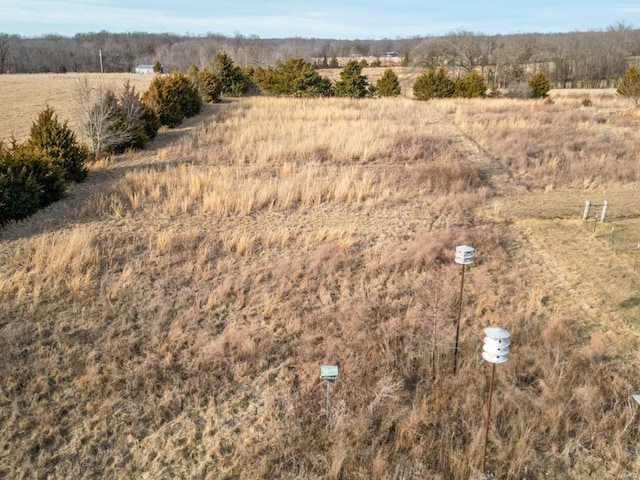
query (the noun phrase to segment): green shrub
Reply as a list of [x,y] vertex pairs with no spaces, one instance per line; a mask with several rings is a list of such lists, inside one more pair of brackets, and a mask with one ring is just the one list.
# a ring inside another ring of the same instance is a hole
[[487,87],[485,80],[476,70],[473,70],[465,76],[460,78],[455,81],[455,91],[454,96],[458,97],[469,98],[483,97],[486,95]]
[[66,123],[61,124],[52,108],[46,107],[39,115],[32,125],[29,138],[22,144],[13,143],[11,147],[5,147],[0,141],[0,226],[11,220],[19,220],[60,199],[64,196],[68,182],[79,182],[85,179],[88,172],[85,164],[90,154],[85,147],[77,142],[75,135]]
[[436,71],[428,70],[423,74],[419,76],[414,84],[413,89],[415,98],[419,100],[428,100],[432,98],[445,98],[453,96],[455,89],[455,83],[448,75],[444,68],[440,68]]
[[176,72],[161,76],[156,76],[142,98],[143,101],[154,108],[158,115],[159,119],[161,125],[165,125],[171,128],[180,125],[184,118],[194,116],[201,110],[202,104],[202,100],[193,82],[184,74],[179,72]]
[[392,69],[387,69],[383,74],[376,84],[376,90],[377,94],[383,97],[388,97],[397,96],[401,94],[401,89],[398,77]]
[[67,121],[62,125],[58,120],[53,108],[47,106],[32,125],[26,147],[32,151],[34,157],[45,157],[55,168],[60,170],[65,181],[80,182],[84,180],[88,173],[86,163],[89,157],[89,151],[77,141],[75,134],[67,125]]
[[220,91],[223,96],[227,96],[238,97],[243,95],[250,89],[250,83],[240,67],[236,66],[230,56],[225,53],[217,53],[214,57],[212,62],[211,69],[212,73],[219,79],[220,85]]
[[11,220],[19,220],[28,216],[34,213],[40,208],[42,187],[39,185],[28,164],[22,162],[15,159],[11,152],[0,145],[0,226],[5,224]]
[[243,73],[247,79],[255,93],[260,93],[261,90],[267,90],[274,71],[272,67],[264,67],[257,65],[252,65],[242,68]]
[[31,177],[36,181],[40,188],[39,199],[39,207],[44,207],[63,198],[67,188],[67,184],[65,181],[65,171],[48,157],[31,149],[26,145],[22,145],[15,148],[12,153],[12,158],[15,163],[23,166]]
[[204,101],[208,103],[215,103],[220,101],[221,91],[221,85],[219,80],[207,67],[199,71],[196,77],[196,84],[201,95]]
[[63,197],[66,190],[66,184],[62,168],[54,163],[48,158],[25,143],[21,145],[14,145],[11,149],[0,146],[0,224],[4,224],[10,220],[19,220]]
[[340,73],[340,80],[335,83],[334,92],[336,96],[356,98],[364,97],[367,93],[368,82],[367,77],[361,74],[362,68],[356,60],[350,60]]
[[161,125],[158,113],[149,105],[143,101],[141,108],[141,119],[143,123],[145,134],[148,139],[152,139],[156,137],[159,129]]
[[624,75],[620,80],[616,91],[617,95],[628,97],[633,99],[636,107],[640,105],[640,71],[635,65],[630,65]]
[[536,98],[543,98],[547,96],[551,88],[549,79],[544,72],[538,71],[529,79],[528,84],[530,88],[531,86],[533,97]]
[[327,96],[331,94],[331,81],[319,75],[315,70],[312,64],[303,60],[302,58],[290,58],[281,64],[267,77],[263,80],[263,87],[267,90],[275,94],[301,97],[308,97]]

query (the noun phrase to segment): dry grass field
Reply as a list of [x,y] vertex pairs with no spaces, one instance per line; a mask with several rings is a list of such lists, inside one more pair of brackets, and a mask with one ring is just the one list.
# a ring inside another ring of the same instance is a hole
[[0,76],[0,141],[8,141],[12,136],[20,141],[28,136],[30,127],[37,116],[47,105],[53,107],[61,121],[68,121],[70,126],[79,132],[79,127],[74,120],[79,117],[78,112],[79,106],[74,97],[78,90],[79,83],[86,79],[96,86],[100,85],[118,90],[122,86],[123,82],[128,80],[139,92],[144,92],[148,87],[153,79],[153,75],[122,74],[118,73],[98,74],[66,73],[68,74],[17,74]]
[[[0,478],[399,479],[479,479],[490,368],[480,355],[484,327],[497,324],[512,333],[511,360],[497,368],[486,467],[496,479],[636,479],[640,470],[640,413],[630,394],[640,391],[640,262],[634,249],[640,241],[640,116],[610,91],[552,92],[552,102],[497,99],[417,102],[409,98],[357,100],[248,98],[210,106],[178,130],[163,132],[145,150],[92,165],[88,181],[72,188],[66,199],[0,233]],[[465,276],[458,373],[451,374],[460,270],[452,261],[456,245],[474,245],[477,257]],[[341,373],[331,393],[332,417],[325,418],[325,387],[318,375],[321,364],[339,364]],[[607,223],[581,220],[585,200],[610,203]]]

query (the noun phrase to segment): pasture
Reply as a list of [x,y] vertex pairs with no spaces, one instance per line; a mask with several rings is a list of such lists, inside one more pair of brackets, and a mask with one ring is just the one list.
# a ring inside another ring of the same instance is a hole
[[[486,464],[495,478],[632,478],[640,471],[638,407],[630,396],[639,391],[640,259],[636,262],[640,231],[640,116],[630,103],[608,91],[551,91],[551,101],[506,99],[415,101],[406,94],[397,99],[330,99],[243,98],[209,106],[179,129],[162,132],[146,149],[93,164],[87,182],[73,187],[66,198],[30,218],[0,230],[0,474],[10,478],[115,478],[308,479],[381,478],[479,479],[490,367],[480,355],[484,327],[496,324],[512,334],[511,359],[497,370]],[[16,107],[3,85],[16,79],[1,75],[2,108],[21,115],[11,123],[20,139],[43,104],[60,105],[61,119],[72,89]],[[454,325],[461,271],[453,261],[455,245],[472,244],[477,254],[465,277],[458,372],[452,375]],[[322,364],[340,365],[339,381],[331,393],[332,416],[325,418],[325,390],[318,373]],[[585,201],[610,204],[607,222],[596,222],[597,206],[585,223],[581,218]]]

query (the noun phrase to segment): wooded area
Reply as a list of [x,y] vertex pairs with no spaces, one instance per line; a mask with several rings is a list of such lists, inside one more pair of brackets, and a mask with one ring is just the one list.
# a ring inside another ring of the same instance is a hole
[[408,65],[432,68],[443,65],[462,73],[479,69],[490,85],[506,86],[523,81],[534,70],[546,72],[555,88],[582,88],[613,87],[630,64],[640,60],[640,30],[622,22],[600,31],[542,34],[489,35],[461,30],[446,35],[376,40],[349,40],[306,38],[262,39],[256,36],[238,35],[231,37],[215,34],[203,36],[187,36],[168,33],[156,34],[140,32],[124,33],[97,32],[76,34],[73,38],[50,34],[35,39],[0,33],[0,73],[87,72],[132,72],[137,64],[152,64],[158,60],[171,69],[185,70],[192,65],[203,67],[217,52],[226,52],[238,65],[275,65],[290,57],[299,57],[319,64],[326,58],[383,57],[386,52],[398,52]]

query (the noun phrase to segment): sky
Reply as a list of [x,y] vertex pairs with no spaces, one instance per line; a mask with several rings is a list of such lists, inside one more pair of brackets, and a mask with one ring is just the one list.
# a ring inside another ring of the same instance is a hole
[[636,0],[485,0],[412,0],[408,1],[374,0],[134,0],[0,0],[0,33],[15,34],[30,38],[54,33],[66,36],[105,30],[111,32],[169,32],[182,35],[201,35],[213,33],[229,36],[241,35],[265,38],[285,38],[289,37],[347,39],[372,39],[435,36],[461,30],[487,34],[541,33],[601,30],[621,22],[634,28],[640,28],[640,1]]

